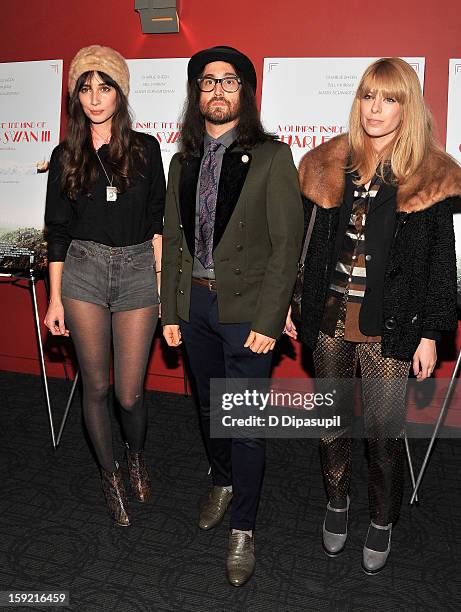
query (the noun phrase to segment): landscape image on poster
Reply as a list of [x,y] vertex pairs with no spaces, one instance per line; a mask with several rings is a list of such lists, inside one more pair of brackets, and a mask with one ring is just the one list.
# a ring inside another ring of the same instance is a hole
[[17,228],[13,230],[0,227],[0,269],[15,271],[29,269],[31,264],[30,255],[33,255],[33,268],[44,268],[47,264],[47,253],[46,242],[44,238],[43,231],[35,228]]

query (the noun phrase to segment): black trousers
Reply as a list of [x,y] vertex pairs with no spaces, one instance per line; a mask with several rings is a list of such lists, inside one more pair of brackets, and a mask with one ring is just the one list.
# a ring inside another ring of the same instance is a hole
[[[341,337],[332,337],[320,332],[316,349],[313,354],[316,376],[320,378],[354,378],[358,363],[361,367],[364,426],[369,456],[368,493],[371,519],[381,526],[397,521],[402,501],[404,468],[404,431],[406,412],[405,396],[410,362],[381,357],[381,343],[358,343],[346,341]],[[329,500],[344,501],[349,492],[351,475],[352,440],[348,435],[351,428],[347,425],[320,440],[320,450],[324,480]],[[340,398],[341,422],[350,423],[354,406],[354,396]]]
[[212,474],[213,484],[219,486],[233,485],[230,528],[245,530],[254,530],[265,465],[265,440],[249,438],[211,438],[210,433],[210,378],[268,378],[270,373],[272,354],[256,354],[243,346],[250,331],[250,323],[224,324],[219,323],[218,317],[217,294],[206,287],[192,283],[191,295],[190,322],[180,321],[181,333],[197,389],[199,402],[201,426]]

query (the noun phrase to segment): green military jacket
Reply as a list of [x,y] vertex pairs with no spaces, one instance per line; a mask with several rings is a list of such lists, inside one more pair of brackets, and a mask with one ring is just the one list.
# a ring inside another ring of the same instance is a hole
[[[213,250],[219,317],[220,323],[235,323],[250,322],[252,330],[277,339],[282,332],[296,277],[303,233],[303,212],[297,173],[289,147],[279,141],[268,141],[250,150],[243,150],[233,145],[224,153],[219,183],[214,231]],[[189,322],[190,295],[195,239],[195,215],[197,182],[199,177],[201,156],[184,158],[177,154],[171,159],[166,200],[163,241],[161,297],[162,307],[162,324],[178,324],[180,318]]]

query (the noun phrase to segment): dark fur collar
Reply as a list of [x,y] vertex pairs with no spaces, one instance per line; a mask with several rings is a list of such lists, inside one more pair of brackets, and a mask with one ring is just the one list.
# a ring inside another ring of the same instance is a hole
[[[299,170],[300,187],[304,196],[324,208],[330,208],[339,207],[343,200],[345,185],[345,171],[349,150],[347,133],[334,138],[304,155],[300,163]],[[402,212],[414,212],[426,209],[435,204],[448,198],[461,196],[461,167],[448,155],[440,151],[427,156],[423,161],[415,174],[397,189],[397,211]]]

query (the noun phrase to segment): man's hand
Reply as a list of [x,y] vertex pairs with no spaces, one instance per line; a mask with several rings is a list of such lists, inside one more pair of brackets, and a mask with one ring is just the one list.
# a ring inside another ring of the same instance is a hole
[[413,372],[419,382],[420,382],[431,376],[436,364],[437,358],[436,345],[436,341],[422,337],[420,343],[413,357]]
[[181,337],[181,333],[179,325],[165,325],[163,328],[163,334],[168,346],[173,347],[179,346],[182,342]]
[[272,338],[267,336],[251,330],[249,335],[244,345],[245,348],[248,348],[255,353],[267,353],[274,348],[276,340]]

